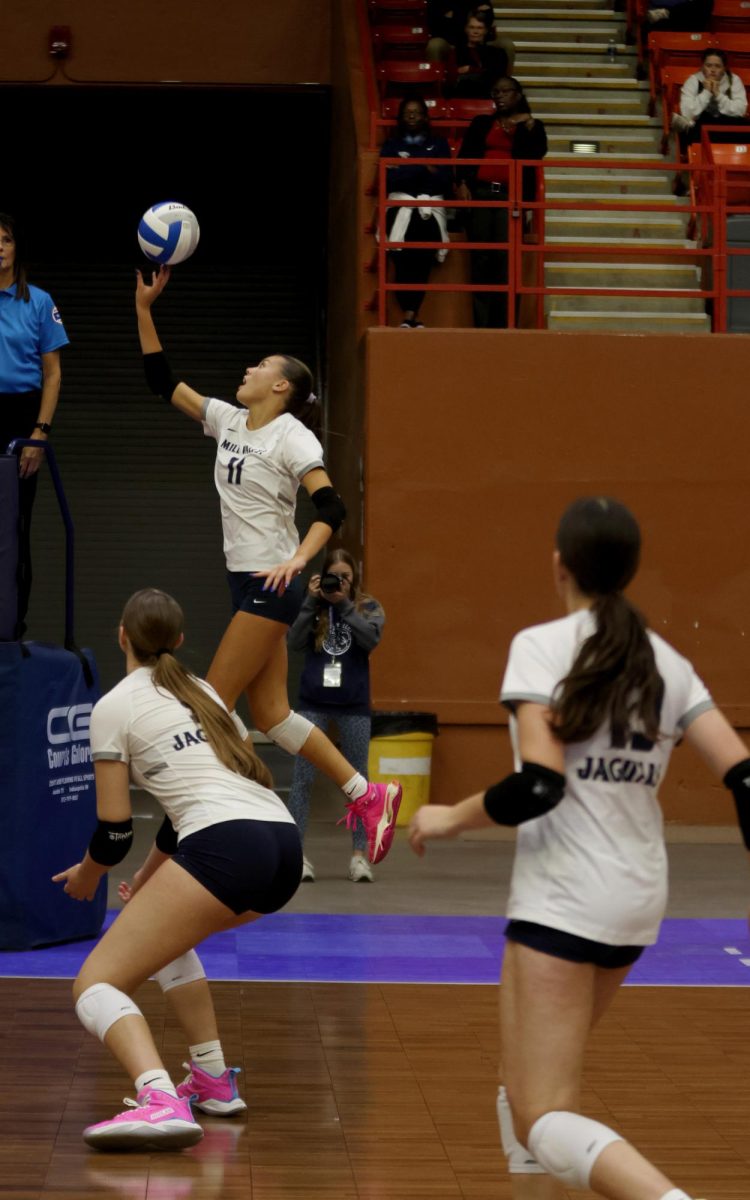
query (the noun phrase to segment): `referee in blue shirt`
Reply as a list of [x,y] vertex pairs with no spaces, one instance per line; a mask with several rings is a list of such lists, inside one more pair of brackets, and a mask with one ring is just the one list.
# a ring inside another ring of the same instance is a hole
[[[61,380],[60,349],[69,343],[58,311],[48,293],[27,283],[25,269],[17,254],[17,243],[14,219],[0,212],[0,454],[14,437],[31,437],[46,440],[50,432],[58,400]],[[44,452],[34,447],[25,447],[19,457],[19,540],[17,637],[23,635],[31,585],[30,532],[31,513],[36,492],[37,474]]]

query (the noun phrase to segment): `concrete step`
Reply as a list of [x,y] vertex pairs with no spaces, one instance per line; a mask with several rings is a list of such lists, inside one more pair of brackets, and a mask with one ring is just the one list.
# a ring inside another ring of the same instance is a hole
[[571,262],[558,260],[545,263],[545,281],[547,286],[570,287],[601,287],[668,288],[694,289],[700,287],[700,268],[690,263],[673,263],[616,261],[593,262],[589,261]]
[[[541,8],[545,11],[559,11],[564,12],[571,3],[571,0],[545,0],[541,7],[538,0],[513,0],[512,10],[511,7],[494,6],[495,19],[500,22],[504,21],[508,12],[521,9],[536,12]],[[575,10],[598,11],[606,11],[613,15],[612,4],[605,0],[575,0]]]
[[638,82],[632,77],[633,67],[632,61],[625,58],[611,62],[603,54],[555,56],[546,61],[537,54],[517,55],[514,68],[525,83],[548,81],[553,80],[557,84],[559,79],[563,79],[570,85],[577,81],[582,83],[590,79],[595,80],[597,86],[607,86],[626,83],[630,86]]
[[614,77],[610,78],[594,75],[583,77],[574,74],[556,75],[533,75],[524,69],[523,78],[524,90],[539,95],[559,96],[562,90],[566,94],[580,92],[589,99],[615,102],[619,96],[649,97],[649,85],[632,78]]
[[620,171],[604,168],[592,171],[556,168],[545,170],[545,186],[547,195],[551,194],[569,198],[608,194],[654,199],[671,195],[671,177],[668,173],[630,170]]
[[[607,57],[609,38],[586,38],[559,40],[553,38],[540,40],[536,38],[524,38],[523,34],[517,33],[514,39],[517,56],[529,55],[536,59],[543,55],[553,62],[566,62],[569,58],[573,61],[583,63]],[[631,69],[635,69],[637,51],[620,40],[616,44],[616,62],[630,61]]]
[[705,301],[702,297],[686,292],[685,296],[678,297],[648,296],[636,294],[632,296],[572,295],[563,296],[559,295],[549,297],[549,310],[557,312],[593,312],[602,314],[607,313],[625,311],[632,313],[676,313],[706,315]]
[[614,94],[610,96],[598,97],[571,88],[556,96],[547,94],[541,95],[537,89],[526,86],[524,80],[524,88],[533,112],[546,120],[556,115],[564,119],[586,119],[590,116],[599,117],[611,117],[613,121],[619,121],[622,117],[646,115],[647,96],[636,93],[631,95]]
[[695,250],[697,242],[674,237],[656,235],[627,238],[620,236],[595,236],[583,231],[572,236],[553,233],[548,230],[545,235],[547,245],[569,248],[572,253],[578,245],[600,248],[603,254],[611,247],[622,247],[624,243],[633,246],[633,253],[637,253],[639,248],[656,250],[660,248]]
[[[657,148],[657,142],[652,140],[645,149],[641,138],[641,149],[629,150],[618,148],[623,145],[622,139],[618,139],[616,145],[609,149],[600,142],[600,153],[585,155],[569,151],[569,141],[553,137],[549,139],[550,145],[549,156],[554,158],[559,165],[568,162],[580,165],[585,162],[587,166],[597,164],[604,166],[610,161],[627,162],[632,160],[635,165],[648,161],[661,165],[664,160]],[[566,170],[565,165],[560,165],[559,169]],[[553,150],[553,143],[560,147]]]
[[605,49],[611,39],[616,39],[616,47],[618,55],[626,50],[621,27],[613,22],[602,22],[599,26],[582,22],[580,24],[559,22],[555,23],[520,21],[503,22],[502,33],[513,39],[515,44],[539,43],[571,45],[582,44],[601,50],[602,45]]
[[502,15],[498,19],[504,32],[512,23],[520,21],[532,23],[541,22],[549,23],[554,26],[585,23],[595,28],[607,24],[623,30],[625,26],[624,15],[617,14],[611,9],[585,7],[572,4],[531,5],[510,6],[503,9]]
[[682,332],[691,333],[711,333],[711,323],[707,314],[694,314],[678,312],[640,313],[621,310],[616,312],[560,311],[555,309],[549,312],[546,326],[550,329],[578,331],[583,330],[600,331],[670,333]]
[[686,216],[668,213],[638,212],[631,214],[619,212],[583,212],[548,209],[546,214],[545,233],[548,239],[572,239],[579,242],[583,239],[604,240],[616,239],[620,241],[663,239],[685,240]]
[[543,102],[534,108],[534,115],[555,126],[554,133],[567,133],[571,136],[578,136],[582,134],[591,134],[595,131],[602,135],[619,133],[624,130],[637,130],[652,131],[661,138],[661,120],[650,117],[645,113],[621,114],[587,114],[584,121],[579,120],[576,114],[556,111],[546,111]]
[[[641,205],[662,204],[676,210],[689,208],[690,202],[689,197],[676,197],[669,192],[662,194],[651,194],[635,191],[629,192],[591,191],[567,192],[546,186],[545,193],[547,202],[553,205],[555,201],[575,204],[595,203],[610,206],[623,205],[633,206],[637,211],[642,211]],[[659,215],[652,212],[648,215]]]
[[[551,127],[548,131],[549,155],[558,158],[569,158],[580,163],[583,157],[592,162],[606,160],[607,155],[614,159],[626,158],[660,160],[658,136],[647,131],[614,132],[589,128],[580,128],[573,131],[568,129],[560,130]],[[571,143],[576,141],[595,142],[599,148],[598,153],[590,156],[585,156],[571,152]]]

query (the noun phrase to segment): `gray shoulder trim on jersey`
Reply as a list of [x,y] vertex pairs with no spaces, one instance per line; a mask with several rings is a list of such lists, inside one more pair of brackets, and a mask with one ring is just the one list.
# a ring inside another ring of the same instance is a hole
[[164,762],[156,765],[145,772],[144,773],[144,778],[150,778],[162,772],[163,770],[168,769],[168,764]]
[[299,473],[299,478],[301,479],[310,471],[314,469],[324,469],[325,465],[321,459],[317,459],[304,467]]
[[207,417],[207,413],[208,405],[213,397],[205,397],[203,401],[201,412],[201,420],[205,421]]
[[705,712],[713,710],[716,706],[713,700],[704,700],[689,710],[677,722],[678,728],[685,731],[694,720]]
[[532,693],[509,693],[501,693],[500,702],[511,710],[518,704],[526,702],[541,704],[548,707],[551,703],[551,697],[545,695]]
[[116,761],[123,762],[125,761],[124,757],[120,752],[114,751],[101,751],[99,752],[92,753],[92,761]]

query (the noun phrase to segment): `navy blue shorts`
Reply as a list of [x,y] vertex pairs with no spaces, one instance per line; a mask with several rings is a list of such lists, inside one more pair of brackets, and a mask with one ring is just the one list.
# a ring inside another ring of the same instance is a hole
[[300,884],[302,871],[302,846],[298,828],[295,823],[244,819],[217,823],[181,839],[172,860],[188,872],[214,896],[237,915],[250,911],[265,914],[277,911],[291,899]]
[[304,597],[304,586],[299,576],[287,587],[282,597],[270,590],[264,591],[265,578],[256,576],[253,572],[226,572],[233,604],[233,613],[244,612],[276,621],[291,626],[299,613]]
[[525,921],[511,920],[506,927],[505,936],[510,940],[555,957],[578,963],[591,963],[599,967],[612,969],[633,965],[646,949],[642,946],[615,946],[591,940],[543,925]]

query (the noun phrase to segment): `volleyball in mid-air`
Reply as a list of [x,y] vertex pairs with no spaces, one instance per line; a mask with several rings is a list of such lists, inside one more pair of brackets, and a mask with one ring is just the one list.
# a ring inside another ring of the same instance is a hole
[[159,264],[168,265],[176,265],[186,260],[195,250],[199,242],[200,232],[197,220],[193,212],[183,204],[172,200],[155,204],[143,214],[138,229],[138,240],[141,250],[148,259]]

